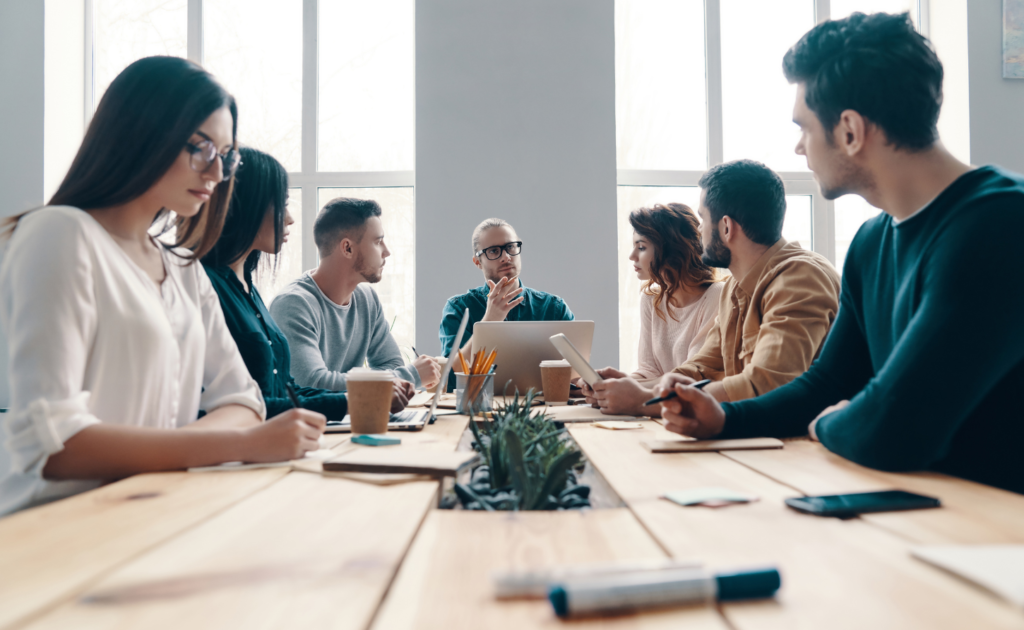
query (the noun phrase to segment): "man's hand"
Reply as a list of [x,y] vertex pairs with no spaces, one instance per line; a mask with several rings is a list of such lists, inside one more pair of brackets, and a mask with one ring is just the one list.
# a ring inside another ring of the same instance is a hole
[[816,432],[816,425],[821,418],[829,414],[844,408],[850,404],[850,400],[843,400],[828,407],[818,414],[814,420],[808,425],[808,433],[810,438],[814,441],[819,441]]
[[[584,381],[581,376],[574,383],[582,390],[581,394],[587,398],[587,403],[597,406],[597,400],[590,385]],[[603,379],[624,378],[628,375],[612,367],[606,367],[601,369],[596,370],[598,374]]]
[[440,377],[441,368],[437,361],[432,357],[425,355],[421,355],[412,362],[413,367],[415,367],[420,377],[421,383],[424,388],[429,389],[435,387]]
[[614,415],[647,415],[651,413],[657,415],[661,409],[652,404],[650,412],[645,411],[643,402],[653,397],[653,391],[644,387],[632,378],[626,377],[624,378],[609,378],[593,386],[593,397],[596,401],[596,405],[603,414]]
[[396,378],[393,382],[394,387],[391,408],[391,413],[396,413],[402,411],[407,405],[409,401],[415,394],[415,387],[411,382]]
[[511,279],[504,277],[496,283],[486,280],[490,289],[487,301],[487,306],[482,321],[504,321],[510,310],[522,302],[526,296],[519,296],[523,289],[516,284],[517,275]]
[[723,431],[726,415],[717,400],[712,396],[698,389],[688,386],[693,383],[693,379],[674,373],[669,373],[664,376],[655,392],[657,396],[664,396],[674,391],[678,396],[661,403],[663,417],[666,421],[665,428],[669,430],[683,435],[701,439],[714,437]]

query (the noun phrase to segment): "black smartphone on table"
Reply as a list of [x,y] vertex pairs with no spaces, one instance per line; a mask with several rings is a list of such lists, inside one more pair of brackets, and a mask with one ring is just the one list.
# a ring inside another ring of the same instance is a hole
[[833,495],[797,497],[785,499],[785,504],[795,510],[821,516],[848,518],[859,514],[932,508],[941,507],[941,502],[936,498],[900,490],[870,492]]

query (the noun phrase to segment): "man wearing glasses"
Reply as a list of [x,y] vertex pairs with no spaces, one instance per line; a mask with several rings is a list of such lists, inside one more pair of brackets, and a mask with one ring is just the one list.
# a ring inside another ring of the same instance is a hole
[[522,242],[511,225],[502,219],[492,218],[484,221],[475,228],[472,238],[473,264],[483,272],[485,284],[466,293],[450,298],[444,306],[440,328],[440,337],[443,354],[448,355],[461,321],[464,310],[469,309],[470,315],[466,332],[469,338],[463,348],[471,352],[473,325],[480,321],[574,321],[574,316],[561,297],[524,287],[519,279],[522,263]]

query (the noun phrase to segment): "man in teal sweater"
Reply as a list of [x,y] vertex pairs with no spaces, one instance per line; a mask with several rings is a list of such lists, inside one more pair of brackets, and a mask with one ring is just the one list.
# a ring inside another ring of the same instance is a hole
[[784,56],[785,77],[798,86],[794,118],[803,133],[795,151],[805,156],[826,198],[856,193],[885,212],[863,224],[852,243],[844,265],[839,314],[817,360],[802,377],[759,398],[722,406],[676,374],[664,378],[661,394],[674,390],[680,397],[664,404],[663,414],[671,430],[696,437],[796,436],[808,433],[832,451],[864,466],[893,471],[931,469],[1024,493],[1022,393],[1024,389],[1024,293],[1021,289],[1020,239],[1024,233],[1024,177],[997,167],[974,168],[957,161],[942,145],[935,130],[941,103],[942,66],[925,39],[915,32],[906,15],[855,14],[846,19],[819,24]]

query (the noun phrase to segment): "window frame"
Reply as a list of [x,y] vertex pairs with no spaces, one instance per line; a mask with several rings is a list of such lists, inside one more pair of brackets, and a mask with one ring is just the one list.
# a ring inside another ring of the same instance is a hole
[[[721,27],[721,0],[705,0],[705,60],[707,140],[709,168],[724,162]],[[823,255],[835,265],[836,261],[835,224],[835,205],[833,201],[825,199],[810,171],[776,171],[783,181],[786,195],[805,195],[811,197],[812,217],[812,250]],[[703,171],[617,169],[617,186],[682,187],[696,187]],[[917,7],[916,27],[927,38],[926,26],[928,22],[928,0],[915,0]],[[831,0],[813,0],[815,25],[830,18]]]
[[[302,189],[302,269],[314,269],[319,263],[313,236],[313,225],[319,210],[317,203],[319,188],[415,188],[415,171],[380,171],[334,172],[317,170],[319,118],[318,87],[319,61],[318,54],[319,0],[302,0],[302,28],[303,32],[302,91],[301,171],[288,173],[288,187]],[[94,76],[94,47],[93,32],[94,0],[85,0],[85,120],[87,126],[95,109],[96,95]],[[204,0],[187,0],[187,58],[200,64],[204,62]]]

